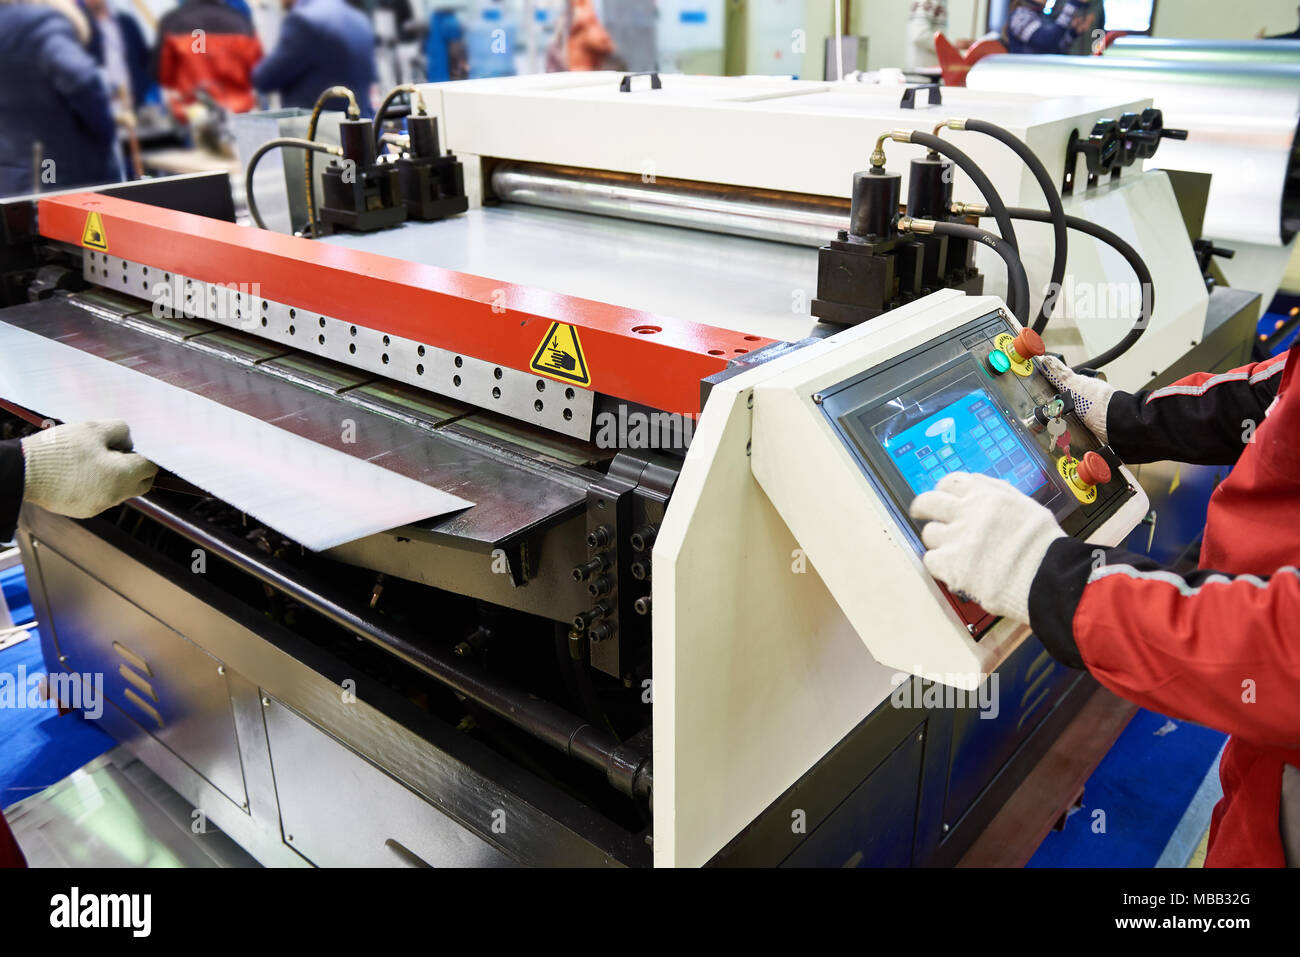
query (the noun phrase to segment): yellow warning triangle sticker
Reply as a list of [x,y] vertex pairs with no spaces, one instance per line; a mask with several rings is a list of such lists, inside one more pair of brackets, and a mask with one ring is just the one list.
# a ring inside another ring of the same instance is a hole
[[577,332],[573,326],[555,321],[551,325],[530,362],[530,369],[535,372],[565,381],[585,386],[590,385],[590,376]]
[[83,246],[103,251],[108,251],[107,239],[101,215],[93,211],[88,214],[83,230],[82,241]]

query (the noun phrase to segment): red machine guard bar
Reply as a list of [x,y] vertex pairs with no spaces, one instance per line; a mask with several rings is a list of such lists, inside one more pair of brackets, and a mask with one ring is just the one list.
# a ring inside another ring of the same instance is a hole
[[[402,260],[93,193],[80,193],[39,200],[40,234],[47,238],[105,251],[109,255],[204,282],[227,284],[257,284],[262,298],[525,372],[555,320],[577,329],[592,390],[668,412],[694,414],[700,411],[700,379],[723,370],[730,359],[770,344],[774,340]],[[91,213],[101,217],[103,246],[82,242]]]

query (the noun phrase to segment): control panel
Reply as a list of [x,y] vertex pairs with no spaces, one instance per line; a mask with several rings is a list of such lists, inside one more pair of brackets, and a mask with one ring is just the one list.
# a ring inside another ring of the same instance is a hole
[[1042,372],[1043,341],[1012,318],[1000,299],[944,290],[797,350],[753,372],[750,472],[798,544],[798,560],[805,556],[877,662],[962,687],[975,687],[1030,634],[1024,624],[991,616],[965,596],[953,594],[925,568],[920,525],[908,515],[912,500],[955,471],[978,473],[1002,479],[1048,508],[1066,533],[1101,547],[1120,544],[1145,515],[1149,504],[1138,482],[1075,414],[1072,395],[1060,393]]
[[[989,313],[869,371],[823,391],[819,407],[860,464],[868,479],[888,502],[919,554],[924,552],[919,526],[907,513],[912,500],[950,472],[963,471],[1001,478],[1050,509],[1068,534],[1085,538],[1136,493],[1120,474],[1116,458],[1076,417],[1071,394],[1058,392],[1035,362],[1045,351],[1042,339],[1030,329],[1022,329],[1000,310]],[[992,622],[983,610],[960,596],[949,596],[960,617],[979,632]]]

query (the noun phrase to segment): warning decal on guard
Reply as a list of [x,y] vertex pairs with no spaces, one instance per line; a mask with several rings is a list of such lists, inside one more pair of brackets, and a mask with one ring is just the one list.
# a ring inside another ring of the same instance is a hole
[[590,377],[576,329],[570,325],[553,321],[547,334],[539,346],[530,363],[530,369],[535,372],[584,386],[590,385]]
[[83,246],[102,251],[107,251],[108,247],[106,234],[101,215],[93,211],[88,214],[83,230],[82,241]]

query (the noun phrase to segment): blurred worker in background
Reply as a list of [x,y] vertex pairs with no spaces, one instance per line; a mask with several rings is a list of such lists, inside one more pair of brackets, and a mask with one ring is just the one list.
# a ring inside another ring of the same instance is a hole
[[341,0],[281,0],[287,12],[276,46],[253,73],[253,83],[261,93],[280,92],[283,107],[312,108],[323,90],[335,85],[343,85],[353,90],[364,116],[372,116],[371,87],[376,78],[374,33],[368,17]]
[[[1050,14],[1044,12],[1044,0],[1014,0],[1003,31],[1003,41],[1011,54],[1047,53],[1052,54],[1068,54],[1081,39],[1089,43],[1093,31],[1098,22],[1098,14],[1090,0],[1059,0],[1053,6]],[[1099,9],[1101,4],[1094,5]]]
[[169,96],[173,114],[183,121],[187,121],[189,111],[199,99],[200,90],[222,109],[232,112],[246,112],[257,107],[251,76],[254,65],[261,59],[262,50],[250,20],[221,0],[184,0],[183,4],[165,15],[158,25],[157,79]]
[[[75,518],[88,518],[150,490],[158,468],[133,450],[128,424],[120,421],[75,422],[50,428],[19,440],[0,441],[0,543],[13,539],[21,506],[25,501],[54,513]],[[26,862],[2,816],[0,816],[0,867],[23,867]]]
[[136,129],[137,125],[136,109],[153,85],[150,74],[151,56],[149,48],[139,24],[131,14],[113,10],[109,0],[82,0],[83,8],[88,16],[92,34],[89,50],[100,65],[109,94],[116,123],[125,148],[120,155],[122,166],[129,178],[139,178],[143,172]]
[[935,33],[948,31],[948,12],[945,0],[912,0],[906,28],[903,69],[907,72],[915,73],[921,70],[933,70],[938,68],[939,62],[935,47]]
[[590,0],[570,0],[547,53],[546,66],[547,72],[568,71],[589,71],[602,69],[605,62],[614,52],[615,47],[612,39],[602,24]]
[[89,50],[102,65],[112,99],[131,108],[138,107],[153,85],[151,74],[151,51],[144,33],[135,17],[128,12],[115,9],[111,0],[83,0],[83,6],[89,17],[92,34]]
[[468,66],[464,30],[456,11],[443,5],[434,9],[430,17],[424,48],[427,78],[431,83],[465,78],[468,73]]
[[1050,511],[1003,480],[955,472],[913,501],[912,515],[923,522],[924,565],[937,579],[970,596],[989,612],[1028,625],[1056,660],[1089,672],[1112,692],[1149,709],[1231,733],[1219,763],[1223,795],[1212,816],[1206,866],[1300,866],[1300,634],[1295,623],[1300,610],[1300,395],[1294,381],[1300,370],[1299,343],[1288,353],[1221,374],[1198,373],[1163,388],[1130,395],[1048,357],[1043,369],[1059,392],[1072,394],[1082,423],[1127,463],[1171,460],[1233,468],[1211,496],[1197,571],[1182,574],[1119,548],[1102,548],[1065,535]]
[[116,131],[109,96],[96,61],[88,49],[92,35],[88,19],[72,0],[0,0],[0,196],[113,182],[122,178],[116,155]]

